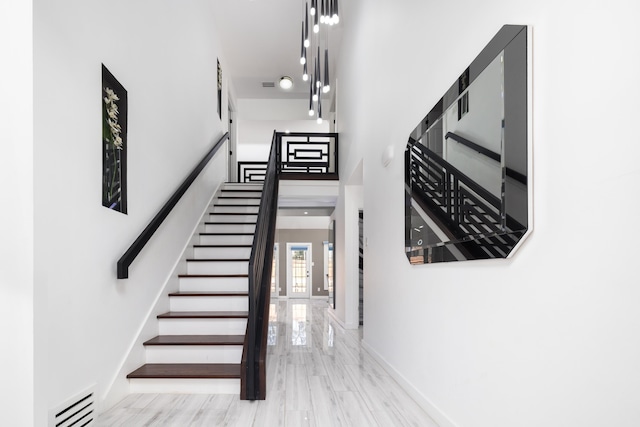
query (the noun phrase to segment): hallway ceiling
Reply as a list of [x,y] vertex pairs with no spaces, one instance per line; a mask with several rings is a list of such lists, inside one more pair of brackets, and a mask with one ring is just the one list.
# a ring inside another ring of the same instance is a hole
[[[299,98],[308,99],[309,89],[308,82],[302,81],[302,67],[299,62],[301,37],[301,23],[304,17],[305,0],[215,0],[213,7],[215,12],[214,20],[221,42],[224,55],[223,72],[232,78],[236,98],[294,99]],[[335,76],[335,66],[344,21],[342,8],[340,8],[341,23],[330,30],[330,76]],[[290,76],[294,82],[293,89],[286,91],[280,89],[277,84],[281,76]],[[275,82],[276,88],[262,88],[262,82]]]

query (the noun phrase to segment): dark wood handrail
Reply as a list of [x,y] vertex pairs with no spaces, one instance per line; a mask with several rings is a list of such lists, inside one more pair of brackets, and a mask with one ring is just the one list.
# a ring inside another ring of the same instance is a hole
[[196,166],[156,215],[117,262],[117,279],[127,279],[129,267],[151,238],[156,231],[191,185],[213,157],[225,141],[229,140],[229,133],[226,132]]
[[466,146],[498,162],[501,162],[501,155],[490,150],[463,137],[452,132],[446,132],[445,139],[451,138],[457,142]]
[[278,200],[279,177],[277,161],[277,145],[280,141],[281,134],[274,132],[271,150],[267,166],[248,269],[249,275],[249,312],[247,326],[247,336],[243,351],[241,385],[241,400],[263,400],[266,396],[266,375],[265,371],[267,339],[268,312],[270,296],[270,289]]
[[[498,162],[501,162],[502,158],[500,154],[496,153],[485,148],[471,141],[452,132],[448,132],[445,136],[445,140],[446,139],[450,138]],[[527,176],[508,167],[505,167],[505,172],[507,176],[527,186]]]

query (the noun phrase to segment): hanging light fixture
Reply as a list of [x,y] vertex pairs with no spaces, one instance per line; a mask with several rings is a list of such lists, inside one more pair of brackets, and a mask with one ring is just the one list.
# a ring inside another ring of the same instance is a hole
[[[302,0],[302,11],[304,15],[301,25],[301,44],[300,63],[303,67],[302,74],[302,80],[309,83],[309,116],[317,116],[318,123],[322,123],[322,95],[330,92],[329,57],[329,28],[339,22],[338,0]],[[320,34],[320,23],[326,25]],[[324,60],[320,55],[324,50]],[[310,32],[310,24],[312,29]]]
[[304,40],[304,21],[302,22],[301,41],[301,51],[300,64],[304,65],[306,62],[306,50]]
[[304,33],[304,47],[307,48],[310,46],[309,33],[309,18],[308,20],[309,14],[309,7],[307,2],[305,5],[305,10]]
[[309,94],[309,110],[308,112],[309,116],[314,116],[315,114],[314,108],[313,105],[313,87],[311,83],[310,82],[309,89],[310,93]]
[[318,93],[318,89],[315,83],[316,83],[316,79],[317,80],[315,75],[316,74],[312,75],[311,85],[312,89],[312,100],[315,102],[317,102],[319,98]]
[[322,85],[322,81],[321,76],[320,70],[321,72],[320,61],[320,48],[318,45],[318,47],[315,65],[316,67],[316,85],[319,89]]
[[314,23],[313,32],[317,34],[319,32],[319,28],[318,17],[319,12],[314,15]]
[[328,49],[325,49],[325,61],[324,66],[325,64],[324,75],[324,81],[323,92],[327,94],[330,90],[329,75],[329,64],[328,53]]

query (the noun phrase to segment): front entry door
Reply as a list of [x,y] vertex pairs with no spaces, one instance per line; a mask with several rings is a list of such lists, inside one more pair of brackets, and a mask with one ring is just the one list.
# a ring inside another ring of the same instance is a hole
[[287,274],[288,298],[309,298],[311,286],[311,271],[312,267],[311,258],[311,243],[287,243]]

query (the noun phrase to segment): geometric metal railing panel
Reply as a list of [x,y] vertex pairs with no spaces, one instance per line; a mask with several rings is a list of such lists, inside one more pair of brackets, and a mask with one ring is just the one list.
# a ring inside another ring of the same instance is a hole
[[[276,133],[277,147],[277,157],[280,179],[313,180],[338,180],[338,133],[309,133],[299,132],[297,133]],[[247,161],[238,163],[238,182],[263,182],[267,162]]]

